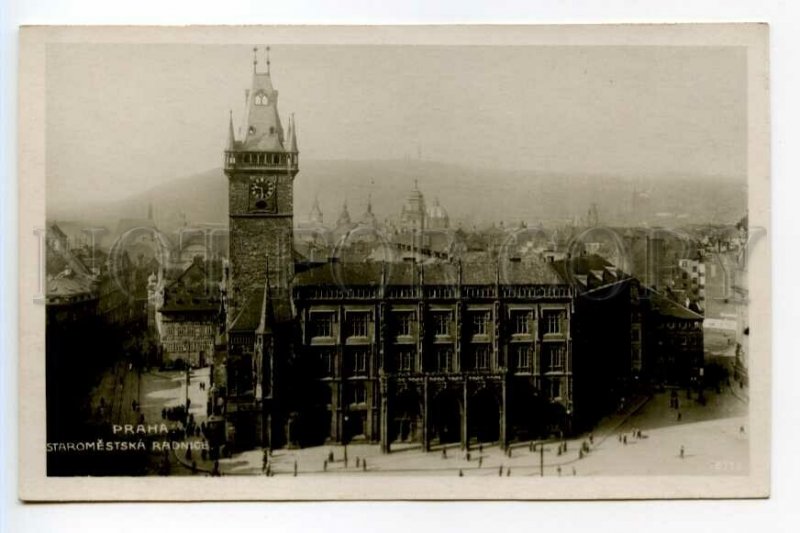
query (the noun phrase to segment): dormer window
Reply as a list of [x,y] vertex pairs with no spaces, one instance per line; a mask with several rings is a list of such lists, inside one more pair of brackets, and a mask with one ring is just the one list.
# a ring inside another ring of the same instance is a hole
[[254,100],[255,105],[262,106],[268,105],[268,98],[265,94],[261,93],[257,93]]

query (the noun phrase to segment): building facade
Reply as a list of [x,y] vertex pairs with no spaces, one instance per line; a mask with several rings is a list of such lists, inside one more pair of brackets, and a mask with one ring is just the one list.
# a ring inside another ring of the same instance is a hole
[[[396,261],[352,260],[332,254],[324,261],[297,260],[293,250],[293,181],[300,168],[294,120],[284,136],[269,70],[260,72],[255,64],[243,139],[236,140],[231,122],[224,164],[229,185],[230,229],[229,266],[223,280],[222,302],[224,327],[217,339],[210,403],[224,428],[220,433],[231,448],[298,446],[359,441],[380,443],[384,452],[408,443],[426,448],[454,443],[466,448],[473,442],[494,442],[506,447],[510,442],[570,433],[591,427],[598,418],[612,410],[647,369],[639,282],[597,256],[555,258],[483,255],[480,261],[461,261],[449,255]],[[402,230],[413,235],[424,231],[430,214],[416,185],[403,208]],[[436,224],[446,228],[449,222],[443,209],[435,211]],[[345,205],[338,226],[351,225]]]
[[[185,365],[196,368],[208,365],[212,360],[217,329],[218,315],[220,308],[219,292],[213,264],[204,262],[198,255],[192,264],[176,279],[163,288],[162,296],[151,296],[155,301],[155,324],[161,352],[161,364],[166,366]],[[158,290],[158,284],[149,288],[154,292]]]

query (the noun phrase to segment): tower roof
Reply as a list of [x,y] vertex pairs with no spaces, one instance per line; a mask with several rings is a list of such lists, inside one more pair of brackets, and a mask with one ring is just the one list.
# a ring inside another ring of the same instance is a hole
[[284,151],[284,134],[277,108],[278,92],[273,86],[269,69],[269,58],[267,64],[268,68],[266,72],[258,72],[257,61],[254,60],[253,78],[247,101],[247,111],[244,137],[241,149],[257,151]]

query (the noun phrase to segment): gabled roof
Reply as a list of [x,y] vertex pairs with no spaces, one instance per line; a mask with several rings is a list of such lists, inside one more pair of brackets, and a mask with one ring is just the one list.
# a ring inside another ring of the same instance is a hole
[[209,278],[206,268],[200,260],[195,260],[173,281],[164,288],[164,304],[161,309],[162,312],[195,311],[202,311],[207,312],[216,311],[219,307],[219,300],[217,288]]
[[671,300],[662,294],[652,290],[648,290],[647,293],[649,297],[650,309],[663,316],[668,316],[674,318],[690,320],[704,320],[703,315],[697,313]]
[[255,332],[261,323],[262,311],[264,304],[264,287],[259,288],[254,288],[248,295],[241,309],[238,314],[234,319],[229,329],[232,332]]

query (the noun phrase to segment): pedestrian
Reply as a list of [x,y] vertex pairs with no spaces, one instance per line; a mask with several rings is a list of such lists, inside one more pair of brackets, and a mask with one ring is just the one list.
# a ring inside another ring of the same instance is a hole
[[366,472],[367,468],[367,464],[366,459],[363,459],[362,462],[362,471]]
[[503,467],[504,466],[500,465],[499,470],[499,476],[502,477],[503,473]]
[[483,452],[483,444],[481,443],[479,443],[479,448],[478,450],[481,455]]
[[562,473],[562,469],[561,466],[558,466],[557,469],[557,473],[559,477],[560,477]]
[[507,450],[507,454],[508,458],[512,458],[513,455],[513,451],[511,447],[510,446]]
[[469,462],[471,459],[471,455],[470,451],[467,451],[465,456],[467,461]]
[[680,450],[680,458],[683,459],[684,457],[685,452],[684,447],[685,446],[681,445]]
[[680,411],[677,414],[677,421],[679,421],[680,422],[682,418],[682,415]]
[[212,472],[212,476],[220,476],[219,464],[219,460],[215,460]]
[[463,470],[461,469],[459,469],[459,477],[463,477]]
[[511,473],[511,471],[510,466],[507,470],[506,475],[506,477],[510,477]]
[[593,445],[593,434],[590,434],[589,437],[589,441],[590,445]]
[[328,463],[327,459],[324,459],[323,462],[323,471],[326,472],[327,470]]
[[185,458],[187,460],[191,460],[192,458],[192,452],[190,447],[186,449]]
[[293,472],[293,474],[296,478],[298,471],[298,466],[296,458],[294,461]]
[[360,466],[360,458],[358,457],[356,457],[356,468],[359,468]]
[[744,434],[745,432],[744,426],[740,426],[739,431],[740,434]]
[[534,444],[535,443],[531,442],[529,444],[529,452],[533,452],[534,450]]
[[193,460],[191,464],[191,470],[193,474],[196,474],[197,470],[197,465],[196,461]]
[[568,450],[568,446],[567,441],[564,441],[563,445],[564,449],[565,454]]
[[328,458],[328,462],[333,462],[334,460],[334,453],[332,449],[329,452]]
[[447,453],[446,448],[442,448],[442,457],[443,459],[447,459]]
[[273,475],[273,473],[271,469],[271,464],[269,464],[267,465],[266,476],[268,477],[272,477]]
[[561,456],[562,454],[562,450],[561,445],[559,445],[557,453],[558,456]]
[[576,476],[576,471],[575,467],[572,467],[572,475],[575,476]]
[[623,444],[626,445],[627,445],[627,435],[624,435],[623,438]]
[[622,442],[622,436],[620,433],[618,436],[618,441],[621,442]]
[[584,453],[582,449],[580,450],[579,451],[579,459],[582,459],[584,455]]
[[478,463],[478,467],[481,468],[482,466],[483,457],[481,456],[479,456]]

